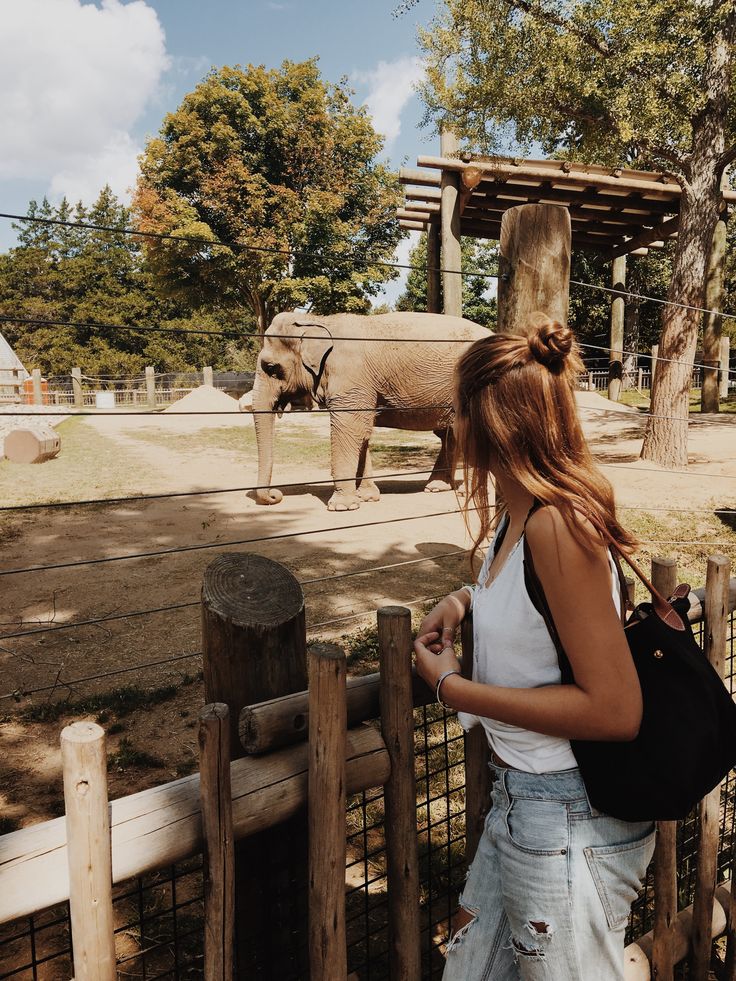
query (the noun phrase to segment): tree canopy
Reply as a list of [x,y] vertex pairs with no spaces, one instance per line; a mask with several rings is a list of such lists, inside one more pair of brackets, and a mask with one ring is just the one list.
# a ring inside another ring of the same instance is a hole
[[[0,314],[19,319],[2,324],[2,331],[27,368],[39,367],[45,375],[68,374],[72,366],[80,366],[87,375],[110,375],[136,373],[151,364],[161,371],[186,370],[208,365],[228,367],[227,338],[218,335],[153,332],[144,328],[161,327],[165,331],[181,328],[193,330],[255,329],[213,311],[202,312],[161,297],[145,261],[139,238],[117,232],[42,223],[17,224],[18,245],[0,256]],[[56,208],[44,199],[40,204],[31,201],[27,213],[33,217],[124,229],[130,225],[130,213],[106,186],[92,207],[72,206],[64,199]],[[134,330],[22,322],[26,319],[133,326]]]
[[720,206],[722,171],[736,156],[736,96],[733,85],[736,0],[550,0],[446,0],[431,26],[419,34],[428,65],[423,93],[429,119],[449,125],[474,148],[491,152],[504,151],[512,140],[524,149],[540,143],[546,153],[584,161],[652,168],[673,174],[681,188],[678,232],[660,342],[660,355],[642,456],[668,466],[687,466],[688,390],[705,290],[706,266]]
[[401,199],[396,175],[376,159],[383,146],[364,108],[354,107],[345,81],[333,86],[322,79],[315,59],[299,63],[285,61],[279,70],[250,65],[214,69],[165,119],[159,136],[147,143],[134,204],[142,228],[234,244],[230,247],[151,241],[146,245],[149,262],[171,294],[198,305],[214,299],[231,309],[252,311],[262,331],[277,311],[308,305],[319,312],[366,311],[382,283],[396,274],[380,261],[390,261],[401,234],[394,212]]

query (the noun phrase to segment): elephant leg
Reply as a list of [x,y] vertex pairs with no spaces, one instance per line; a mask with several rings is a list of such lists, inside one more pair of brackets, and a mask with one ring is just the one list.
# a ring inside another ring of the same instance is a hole
[[434,431],[441,441],[441,448],[435,461],[431,475],[425,487],[425,492],[437,492],[455,489],[455,468],[456,446],[452,427],[447,429]]
[[333,412],[330,417],[332,469],[335,490],[328,503],[328,509],[334,511],[354,510],[360,508],[361,498],[357,490],[361,461],[367,453],[368,443],[373,424],[373,415],[369,412]]
[[374,502],[380,500],[380,491],[373,479],[372,464],[368,442],[366,441],[360,455],[358,471],[357,493],[361,501]]

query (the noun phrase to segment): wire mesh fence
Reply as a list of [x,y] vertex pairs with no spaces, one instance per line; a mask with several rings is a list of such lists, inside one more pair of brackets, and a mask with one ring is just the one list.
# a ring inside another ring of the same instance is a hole
[[[423,981],[441,978],[444,943],[466,871],[464,802],[465,798],[464,737],[456,717],[434,704],[415,710],[416,811],[419,858]],[[188,979],[203,976],[203,896],[201,856],[190,860],[116,886],[114,897],[118,977],[142,979]],[[377,788],[354,795],[347,802],[346,915],[349,969],[363,981],[389,980],[389,940],[383,788]],[[64,904],[0,927],[0,979],[53,981],[73,975],[68,904]],[[276,875],[269,885],[269,908],[287,903],[294,926],[290,937],[271,938],[282,947],[277,960],[267,942],[255,978],[301,981],[306,977],[306,887],[286,877]],[[678,897],[681,910],[694,901],[699,822],[695,811],[678,826]],[[728,877],[736,838],[736,775],[732,772],[722,786],[717,866],[719,882]],[[632,909],[627,932],[627,943],[652,929],[654,917],[653,869]],[[730,614],[726,659],[727,684],[735,695],[736,614]],[[696,635],[703,642],[702,624]],[[284,849],[294,846],[285,840]]]

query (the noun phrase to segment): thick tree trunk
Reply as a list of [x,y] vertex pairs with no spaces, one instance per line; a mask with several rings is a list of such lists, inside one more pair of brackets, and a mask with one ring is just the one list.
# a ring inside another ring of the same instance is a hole
[[694,124],[692,150],[688,164],[689,180],[684,184],[680,204],[680,218],[672,278],[667,298],[671,305],[665,306],[657,367],[652,390],[651,412],[640,457],[670,468],[687,467],[687,440],[690,384],[701,314],[690,307],[702,307],[704,303],[706,272],[713,234],[719,213],[721,167],[720,159],[724,153],[729,101],[729,88],[736,13],[731,11],[714,34],[705,75],[707,101]]

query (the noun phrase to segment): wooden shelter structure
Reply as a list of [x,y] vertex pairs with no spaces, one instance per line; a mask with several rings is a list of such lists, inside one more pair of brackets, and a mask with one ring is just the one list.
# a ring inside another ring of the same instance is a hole
[[[455,135],[446,131],[441,134],[441,156],[419,156],[416,168],[401,168],[400,179],[405,188],[403,205],[397,212],[401,228],[427,232],[428,310],[458,316],[462,315],[461,236],[501,240],[502,221],[510,210],[528,204],[558,206],[570,214],[571,247],[599,253],[612,261],[611,287],[623,294],[612,299],[611,361],[620,364],[623,336],[626,270],[626,258],[662,248],[677,235],[681,186],[668,174],[561,161],[482,156],[459,152]],[[716,374],[720,360],[720,324],[713,325],[719,337],[710,351],[706,337],[705,358],[713,363]],[[729,203],[736,201],[736,192],[723,188],[723,220]],[[722,295],[709,294],[706,306],[719,309],[722,302]],[[717,260],[723,262],[723,250]]]
[[4,336],[0,332],[0,401],[19,401],[23,382],[30,376]]

